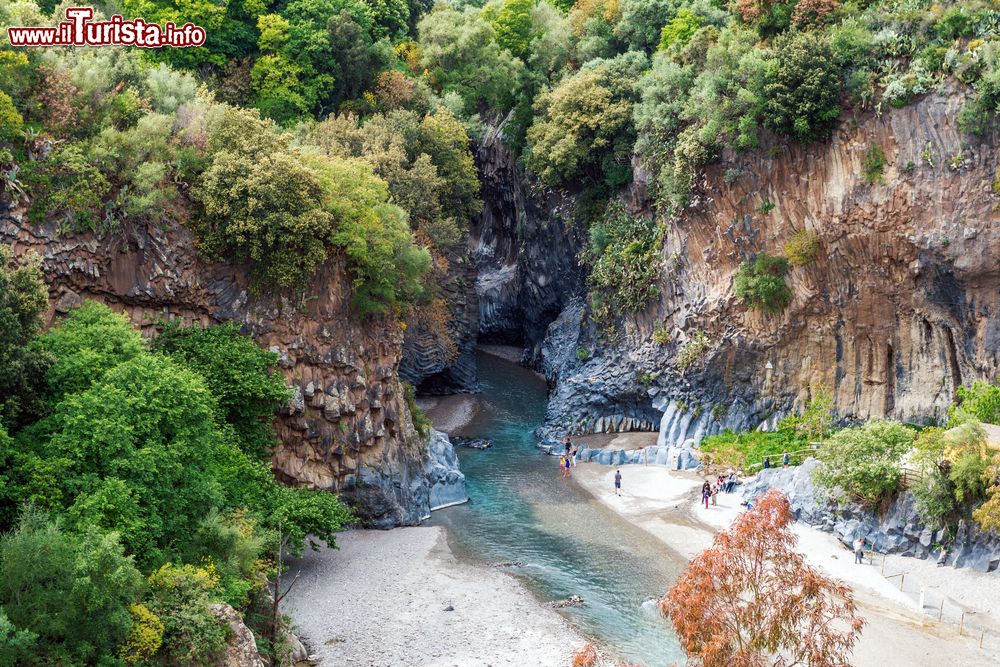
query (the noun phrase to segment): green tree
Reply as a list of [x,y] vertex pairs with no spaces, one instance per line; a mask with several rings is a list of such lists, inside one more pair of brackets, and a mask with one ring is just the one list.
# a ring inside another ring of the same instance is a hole
[[78,308],[74,309],[61,324],[40,336],[33,344],[33,348],[51,356],[54,360],[45,377],[49,400],[55,403],[67,395],[86,390],[95,384],[110,370],[120,364],[144,354],[147,348],[140,334],[131,324],[125,315],[113,313],[107,306],[93,301],[86,301]]
[[64,532],[59,525],[39,512],[28,510],[22,516],[17,529],[0,537],[0,605],[13,627],[39,638],[33,657],[41,663],[64,664],[97,663],[115,654],[118,644],[124,640],[131,626],[130,604],[137,600],[142,590],[142,578],[131,557],[125,556],[116,536],[89,530],[78,536]]
[[672,47],[678,48],[686,45],[702,25],[702,19],[688,8],[682,8],[673,19],[662,28],[658,46],[658,50],[666,50]]
[[122,543],[144,564],[159,562],[171,544],[186,541],[192,526],[212,507],[222,506],[224,495],[215,472],[228,456],[228,444],[214,424],[215,401],[200,377],[160,355],[142,354],[111,369],[89,389],[65,397],[43,424],[51,436],[32,445],[40,458],[67,461],[58,481],[67,513],[80,526],[91,525],[120,532]]
[[291,397],[282,375],[273,369],[278,360],[277,354],[259,348],[251,338],[240,334],[239,329],[231,323],[207,327],[180,325],[175,321],[162,325],[153,345],[154,350],[162,351],[184,366],[200,375],[215,398],[220,412],[217,421],[228,423],[236,430],[243,452],[256,457],[269,457],[274,444],[273,414]]
[[26,347],[40,329],[43,314],[48,304],[48,292],[42,277],[38,255],[30,254],[22,266],[13,265],[8,247],[0,245],[0,420],[14,430],[42,412],[44,408],[40,395],[39,381],[51,360],[45,352]]
[[440,4],[421,20],[418,27],[421,58],[421,65],[429,70],[431,80],[442,92],[454,92],[462,99],[464,113],[471,114],[487,109],[504,113],[514,105],[523,64],[497,43],[495,30],[473,7],[460,11],[446,5]]
[[913,445],[915,437],[914,431],[898,422],[890,420],[870,420],[862,426],[844,429],[836,433],[826,445],[818,450],[817,457],[823,464],[815,471],[815,480],[839,498],[856,500],[872,506],[889,497],[898,490],[902,479],[901,464],[902,457],[909,452]]
[[557,185],[585,175],[597,183],[604,179],[604,167],[610,162],[626,159],[632,145],[631,128],[632,103],[630,99],[614,92],[608,70],[603,67],[591,67],[567,76],[552,90],[541,94],[536,103],[536,118],[527,133],[528,144],[527,163],[547,185]]
[[495,30],[497,43],[523,62],[527,61],[531,54],[531,42],[534,36],[531,12],[537,0],[504,0],[498,4],[485,6],[483,14]]
[[764,123],[770,129],[803,142],[825,139],[836,125],[840,112],[840,72],[832,49],[822,33],[806,32],[779,36],[775,41],[775,64],[769,71],[764,87]]

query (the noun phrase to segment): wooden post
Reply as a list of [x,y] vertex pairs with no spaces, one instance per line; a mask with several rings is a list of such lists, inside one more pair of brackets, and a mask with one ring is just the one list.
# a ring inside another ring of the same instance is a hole
[[944,600],[942,600],[941,603],[939,611],[939,622],[941,622],[943,618],[943,614]]
[[981,635],[979,643],[979,648],[982,649],[985,632],[985,629],[981,631]]
[[905,577],[905,573],[900,574],[900,586],[899,590],[902,591],[903,589]]
[[960,636],[963,636],[964,626],[964,618],[966,613],[967,612],[963,611],[961,616],[960,623],[960,627],[959,632]]
[[881,569],[881,575],[884,576],[884,573],[886,561],[886,554],[883,554],[883,559]]

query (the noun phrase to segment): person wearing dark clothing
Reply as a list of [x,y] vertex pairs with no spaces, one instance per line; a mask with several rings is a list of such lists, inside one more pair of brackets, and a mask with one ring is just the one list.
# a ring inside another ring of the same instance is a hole
[[704,505],[707,510],[709,506],[709,500],[712,494],[712,490],[711,485],[709,481],[704,481],[702,488],[702,494]]
[[616,495],[620,496],[622,477],[620,470],[616,470],[614,478],[614,483],[615,487]]

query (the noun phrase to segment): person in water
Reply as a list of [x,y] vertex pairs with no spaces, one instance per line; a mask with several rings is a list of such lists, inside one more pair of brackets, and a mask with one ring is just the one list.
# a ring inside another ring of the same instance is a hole
[[564,457],[565,461],[565,475],[569,478],[571,475],[572,457],[568,456]]
[[560,457],[559,464],[562,476],[566,477],[568,469],[567,464],[567,457],[564,455]]
[[622,476],[620,470],[616,470],[614,478],[614,482],[616,495],[620,496],[621,488]]

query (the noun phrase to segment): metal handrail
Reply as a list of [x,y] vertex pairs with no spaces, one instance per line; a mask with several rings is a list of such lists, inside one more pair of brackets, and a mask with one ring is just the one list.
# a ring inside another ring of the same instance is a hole
[[[805,454],[813,454],[817,448],[815,445],[808,448],[801,449],[788,452],[790,461],[790,464],[797,465],[801,464],[804,459],[809,457],[802,456]],[[776,459],[781,463],[785,453],[764,456],[760,463],[755,463],[749,467],[749,470],[763,469],[765,460],[772,461],[772,467],[776,467],[772,460]]]

